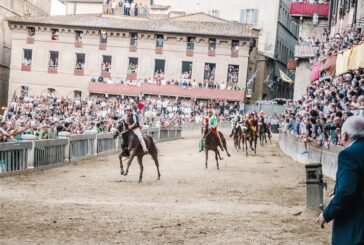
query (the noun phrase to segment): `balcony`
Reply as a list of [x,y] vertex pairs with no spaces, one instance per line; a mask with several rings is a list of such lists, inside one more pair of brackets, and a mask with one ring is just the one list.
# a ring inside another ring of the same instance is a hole
[[74,75],[77,76],[84,76],[84,69],[74,69]]
[[187,49],[186,52],[186,56],[193,57],[193,49]]
[[128,74],[127,75],[126,80],[137,80],[137,73],[130,73]]
[[[81,42],[83,41],[75,41],[74,46],[77,48],[81,48],[83,43]],[[106,45],[105,48],[106,50]]]
[[59,73],[58,72],[58,67],[48,67],[48,73],[55,74]]
[[106,48],[107,44],[105,43],[100,43],[99,46],[99,50],[106,50]]
[[101,71],[101,76],[105,78],[111,78],[111,73],[107,71]]
[[208,52],[208,56],[215,56],[215,49],[209,49]]
[[163,48],[161,47],[156,47],[155,52],[157,54],[163,54]]
[[131,44],[129,47],[129,51],[132,52],[137,52],[137,45],[136,44],[134,45]]
[[237,58],[238,56],[239,58],[239,51],[237,50],[232,50],[231,53],[231,57]]
[[315,4],[296,2],[291,2],[290,5],[290,15],[295,16],[304,16],[311,17],[316,13],[321,17],[328,17],[329,13],[330,5],[328,4]]
[[34,42],[34,37],[27,37],[26,43],[29,44],[33,44]]
[[24,71],[29,71],[27,72],[31,71],[31,66],[29,65],[24,65],[24,63],[21,67],[21,70]]

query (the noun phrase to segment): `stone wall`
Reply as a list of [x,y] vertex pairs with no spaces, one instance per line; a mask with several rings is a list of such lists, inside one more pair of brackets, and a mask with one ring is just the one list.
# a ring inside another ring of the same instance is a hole
[[333,145],[328,149],[324,147],[319,149],[313,142],[308,145],[308,150],[309,154],[301,154],[305,150],[304,143],[296,137],[292,135],[288,134],[284,132],[280,132],[279,137],[279,145],[281,150],[287,155],[295,161],[303,164],[316,163],[322,163],[323,174],[335,180],[336,179],[337,165],[337,160],[339,152],[343,149],[341,147]]

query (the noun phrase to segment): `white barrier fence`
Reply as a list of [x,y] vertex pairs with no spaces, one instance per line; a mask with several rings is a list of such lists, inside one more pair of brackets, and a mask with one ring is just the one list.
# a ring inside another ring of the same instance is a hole
[[322,163],[322,169],[324,175],[331,178],[335,180],[336,176],[337,169],[338,163],[337,161],[339,152],[342,150],[342,147],[334,145],[331,145],[329,149],[325,148],[319,148],[313,143],[308,143],[307,148],[308,154],[302,154],[305,150],[304,143],[301,141],[303,140],[285,132],[279,132],[279,145],[281,150],[295,161],[303,164],[316,163]]
[[[47,140],[27,140],[21,141],[0,143],[0,174],[27,170],[34,170],[46,167],[57,166],[66,163],[100,155],[111,154],[118,152],[122,141],[121,137],[114,139],[111,133],[101,133],[97,134],[73,135],[65,136],[61,136],[57,139]],[[167,129],[153,128],[143,129],[143,133],[151,135],[156,143],[157,142],[180,139],[182,135],[182,128],[169,128]]]

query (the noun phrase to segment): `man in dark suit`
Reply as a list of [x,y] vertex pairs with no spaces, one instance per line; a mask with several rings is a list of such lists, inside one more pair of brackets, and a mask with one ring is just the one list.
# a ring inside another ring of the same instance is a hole
[[340,152],[338,158],[338,168],[336,178],[336,184],[333,198],[318,218],[318,222],[323,229],[325,223],[333,220],[333,225],[332,244],[345,245],[354,245],[364,244],[364,117],[358,116],[352,116],[346,120],[342,127],[341,139],[345,149]]

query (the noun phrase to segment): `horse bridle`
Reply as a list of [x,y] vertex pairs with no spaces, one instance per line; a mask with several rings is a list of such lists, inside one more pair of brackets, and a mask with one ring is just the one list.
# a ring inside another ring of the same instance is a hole
[[[122,135],[129,131],[129,129],[123,130],[121,133],[117,127],[116,130],[120,136],[121,135]],[[124,128],[127,128],[125,126],[125,122],[122,121],[118,123],[122,123]]]

